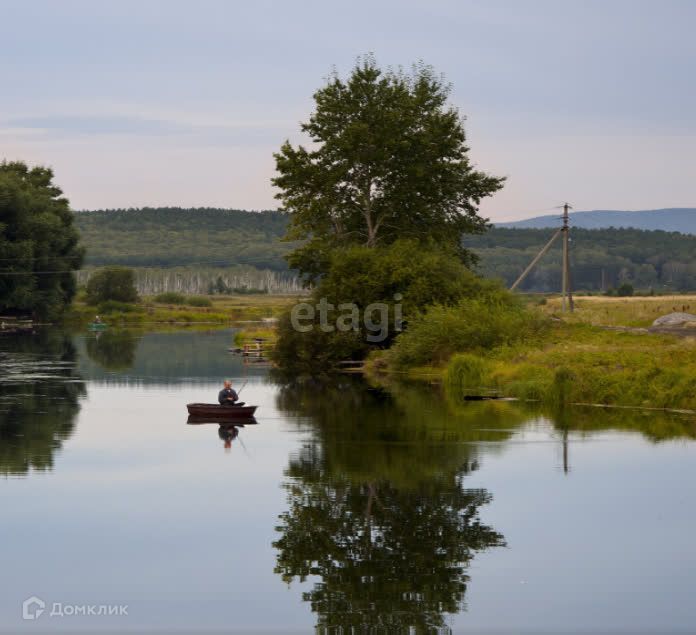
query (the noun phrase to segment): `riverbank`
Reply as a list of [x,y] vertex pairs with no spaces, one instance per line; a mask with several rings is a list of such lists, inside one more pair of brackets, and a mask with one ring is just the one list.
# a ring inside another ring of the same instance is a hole
[[540,340],[484,351],[464,351],[454,355],[445,364],[415,368],[397,368],[390,364],[388,354],[375,357],[367,362],[366,373],[373,377],[392,374],[405,374],[414,378],[443,381],[448,392],[457,397],[469,394],[494,395],[536,401],[555,406],[572,403],[586,403],[622,406],[696,410],[696,332],[693,337],[687,329],[677,334],[649,333],[647,328],[655,318],[666,313],[696,308],[696,295],[653,298],[620,298],[579,297],[573,314],[561,314],[559,298],[553,298],[532,310],[539,311],[549,319],[549,326]]
[[69,326],[86,327],[98,314],[107,325],[121,327],[147,326],[153,328],[159,328],[171,326],[220,325],[249,321],[261,321],[275,318],[290,304],[297,301],[297,295],[245,295],[236,295],[192,296],[196,299],[209,299],[209,306],[195,306],[191,304],[175,304],[156,301],[156,296],[146,296],[132,304],[109,302],[99,306],[90,305],[78,298],[65,316],[64,323]]

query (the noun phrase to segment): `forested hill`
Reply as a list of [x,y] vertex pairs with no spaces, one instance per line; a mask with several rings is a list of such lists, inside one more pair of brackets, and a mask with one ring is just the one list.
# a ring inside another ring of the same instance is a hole
[[263,269],[282,270],[288,269],[283,257],[293,246],[280,240],[285,233],[287,219],[282,213],[275,211],[250,212],[246,211],[210,208],[183,209],[179,208],[141,208],[76,212],[76,224],[82,235],[82,240],[87,249],[86,265],[120,264],[134,267],[139,266],[159,267],[190,266],[226,267],[236,265],[248,265]]
[[[645,231],[633,229],[610,229],[592,230],[573,228],[571,232],[571,256],[573,285],[576,289],[589,290],[609,289],[625,282],[633,284],[636,288],[669,291],[696,290],[696,236],[664,231]],[[553,234],[553,229],[513,229],[497,227],[482,235],[465,237],[464,244],[480,256],[480,271],[488,276],[501,278],[509,285],[514,281]],[[557,240],[555,245],[542,259],[520,288],[538,291],[557,291],[561,284],[561,241]]]
[[[636,211],[600,210],[586,211],[571,212],[571,226],[584,229],[621,228],[631,228],[647,230],[660,230],[685,233],[696,234],[696,208],[668,208],[663,209]],[[497,226],[511,228],[538,228],[557,227],[561,224],[559,218],[561,211],[555,214],[535,217],[520,221],[505,223],[498,223]]]
[[[288,269],[283,257],[294,245],[280,241],[286,230],[287,218],[280,211],[253,212],[220,209],[142,208],[144,209],[80,212],[76,214],[76,222],[87,250],[87,265],[121,264],[134,267],[186,267],[191,270],[221,268],[245,265],[282,272]],[[645,231],[633,229],[612,229],[590,230],[572,227],[573,284],[576,289],[597,290],[615,287],[626,281],[641,289],[672,290],[696,290],[696,236],[663,231]],[[480,272],[511,284],[552,235],[552,229],[511,229],[495,227],[481,236],[466,236],[463,243],[480,255]],[[521,288],[538,291],[557,291],[560,287],[561,258],[559,241],[541,261]]]

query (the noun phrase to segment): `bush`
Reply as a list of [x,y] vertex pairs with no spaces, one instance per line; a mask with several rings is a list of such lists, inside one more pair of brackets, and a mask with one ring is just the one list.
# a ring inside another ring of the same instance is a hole
[[126,303],[132,303],[138,300],[137,291],[135,287],[135,276],[133,270],[125,267],[106,267],[96,272],[89,278],[86,289],[88,303],[94,305],[113,300],[114,301]]
[[154,301],[158,303],[167,304],[183,305],[186,304],[186,300],[185,296],[179,293],[175,292],[165,292],[158,295],[154,297]]
[[210,299],[204,296],[189,296],[186,300],[186,304],[192,307],[212,307],[212,303]]
[[616,291],[617,296],[622,297],[629,297],[634,295],[634,287],[629,283],[624,283],[618,287]]
[[[363,359],[371,350],[388,347],[400,331],[396,330],[396,311],[399,304],[404,325],[416,318],[429,305],[437,303],[444,307],[453,305],[464,297],[478,297],[486,295],[508,294],[496,283],[482,279],[466,268],[453,252],[438,246],[425,247],[413,241],[401,240],[381,249],[358,246],[334,250],[330,256],[330,266],[307,302],[316,306],[322,299],[335,308],[327,310],[328,324],[335,324],[338,317],[346,314],[339,306],[349,303],[357,307],[360,318],[356,330],[324,333],[320,328],[317,310],[311,331],[303,333],[293,330],[289,308],[278,326],[279,340],[274,356],[280,365],[290,368],[299,364],[305,371],[313,365],[317,369],[324,369],[338,361]],[[380,315],[379,320],[386,321],[384,336],[378,342],[367,338],[376,333],[365,325],[365,309],[376,301],[385,304],[387,316]]]
[[298,332],[292,328],[289,311],[280,316],[278,324],[278,340],[270,355],[278,364],[280,378],[286,379],[300,375],[316,375],[331,370],[339,360],[363,359],[370,349],[369,345],[361,335],[355,331],[326,333],[317,328],[307,333]]
[[474,299],[465,299],[453,307],[438,305],[432,307],[412,322],[407,330],[399,336],[390,353],[391,360],[398,366],[414,366],[443,363],[455,353],[488,351],[493,348],[514,343],[524,338],[536,335],[541,329],[543,321],[540,315],[523,307],[511,294],[503,291],[496,295]]

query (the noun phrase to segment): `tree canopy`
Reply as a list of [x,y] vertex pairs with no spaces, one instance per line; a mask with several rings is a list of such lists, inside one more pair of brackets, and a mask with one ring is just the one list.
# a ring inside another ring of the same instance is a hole
[[99,266],[116,264],[132,267],[170,267],[177,266],[214,267],[251,266],[262,269],[287,270],[287,264],[283,257],[294,246],[280,240],[288,228],[286,215],[276,211],[255,212],[230,209],[208,208],[146,208],[100,210],[77,212],[75,219],[87,251],[86,264]]
[[128,268],[112,266],[99,270],[90,277],[87,286],[87,299],[90,304],[97,304],[108,301],[127,302],[137,302],[138,296],[135,286],[135,276],[133,270]]
[[478,215],[479,201],[500,189],[504,179],[476,171],[469,160],[463,121],[457,109],[447,103],[451,87],[428,66],[416,65],[410,75],[400,71],[381,70],[369,55],[358,62],[345,82],[336,73],[314,95],[316,109],[300,128],[311,137],[312,147],[294,146],[287,140],[275,156],[278,175],[272,182],[280,191],[277,196],[290,218],[288,239],[310,241],[292,253],[289,260],[292,267],[312,277],[322,272],[322,256],[330,247],[357,244],[372,247],[391,243],[400,238],[437,241],[455,246],[463,257],[468,257],[459,240],[462,234],[481,232],[487,227],[486,220]]
[[54,183],[52,169],[44,167],[28,167],[24,162],[1,162],[0,167],[0,311],[5,314],[30,315],[46,318],[58,316],[72,298],[76,290],[74,271],[82,265],[83,251],[78,243],[79,235],[73,224],[73,217],[68,201]]
[[[317,370],[330,371],[339,361],[364,358],[371,350],[388,347],[405,326],[428,306],[434,304],[450,306],[464,298],[510,295],[495,282],[484,280],[470,271],[454,254],[452,247],[420,244],[414,240],[399,240],[383,247],[352,246],[335,248],[328,254],[328,264],[323,276],[317,283],[310,297],[310,303],[318,308],[325,301],[327,309],[324,314],[318,309],[306,324],[307,330],[298,330],[292,318],[293,308],[281,315],[278,327],[279,337],[273,352],[274,360],[288,373],[311,374]],[[321,325],[323,318],[328,324],[328,330]],[[338,328],[343,323],[347,328]]]

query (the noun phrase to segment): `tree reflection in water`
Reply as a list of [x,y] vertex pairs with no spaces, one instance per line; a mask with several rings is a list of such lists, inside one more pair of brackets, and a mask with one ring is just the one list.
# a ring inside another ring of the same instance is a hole
[[130,331],[124,330],[107,330],[102,332],[96,332],[86,340],[86,350],[88,357],[106,370],[120,371],[129,369],[134,365],[136,351],[140,338]]
[[75,419],[80,407],[79,400],[85,393],[85,387],[75,370],[76,352],[68,335],[53,331],[40,333],[33,336],[5,336],[0,341],[0,473],[6,476],[22,476],[33,470],[44,471],[52,469],[55,454],[72,433]]
[[276,571],[286,582],[318,575],[319,579],[304,596],[318,616],[318,632],[401,632],[429,632],[444,626],[446,617],[463,609],[468,565],[477,552],[506,544],[502,535],[479,520],[479,509],[492,499],[485,489],[466,489],[465,476],[478,467],[479,457],[475,440],[503,440],[511,435],[514,415],[500,404],[480,404],[465,415],[452,417],[440,400],[420,389],[386,392],[372,391],[347,380],[332,386],[289,386],[281,390],[277,405],[285,412],[311,418],[312,436],[297,456],[292,456],[285,475],[289,509],[280,517]]

